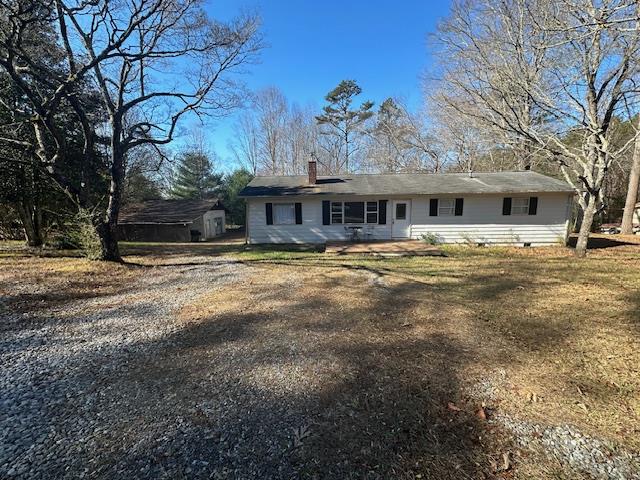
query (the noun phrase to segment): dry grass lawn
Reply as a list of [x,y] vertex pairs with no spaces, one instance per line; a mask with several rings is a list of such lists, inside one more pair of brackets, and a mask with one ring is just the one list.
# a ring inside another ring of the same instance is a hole
[[[224,305],[225,310],[267,314],[271,308],[287,313],[277,328],[286,336],[294,336],[291,325],[303,326],[305,334],[319,332],[312,342],[320,352],[334,352],[336,348],[358,361],[359,381],[379,381],[382,367],[400,392],[427,391],[440,408],[448,401],[469,403],[464,409],[471,416],[484,392],[474,395],[488,381],[497,392],[483,395],[491,410],[543,425],[573,425],[585,434],[623,445],[633,452],[640,452],[640,247],[630,246],[595,251],[586,260],[576,261],[568,250],[558,247],[535,249],[488,249],[448,248],[450,258],[344,259],[308,256],[256,261],[265,272],[243,287],[208,305]],[[533,459],[521,468],[527,475],[542,476],[561,474],[560,466]],[[297,289],[288,293],[273,280],[294,273]],[[335,381],[345,381],[337,371],[330,376]],[[270,292],[273,300],[261,299],[265,292]]]
[[[517,448],[512,434],[490,419],[502,416],[543,425],[571,425],[583,433],[632,453],[640,450],[640,245],[627,245],[593,251],[586,260],[575,260],[568,249],[557,247],[525,249],[448,247],[446,258],[426,257],[381,259],[355,256],[339,257],[318,253],[225,249],[221,252],[252,268],[252,275],[226,288],[197,297],[177,315],[184,328],[184,349],[165,366],[154,365],[154,375],[171,375],[176,365],[189,366],[189,376],[180,381],[196,383],[211,373],[207,370],[229,345],[243,345],[245,358],[243,378],[264,400],[263,409],[283,401],[309,420],[293,432],[292,458],[300,475],[345,478],[345,472],[359,472],[353,477],[452,478],[582,478],[583,473],[542,452]],[[0,259],[0,295],[6,299],[3,308],[28,309],[74,297],[106,295],[126,289],[127,283],[145,270],[132,266],[114,266],[68,258],[35,258],[8,256]],[[171,263],[171,256],[158,251],[149,257],[137,246],[129,260],[145,264]],[[508,451],[514,464],[504,473],[500,466]],[[483,402],[489,422],[477,414]]]

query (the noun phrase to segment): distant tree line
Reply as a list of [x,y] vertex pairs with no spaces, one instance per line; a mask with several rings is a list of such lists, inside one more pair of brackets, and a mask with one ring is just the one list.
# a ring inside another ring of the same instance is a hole
[[254,174],[267,175],[288,175],[305,174],[309,157],[317,159],[320,174],[333,174],[345,172],[384,172],[395,173],[417,171],[434,172],[443,171],[445,160],[434,148],[435,142],[426,126],[427,122],[423,115],[413,113],[398,99],[388,98],[377,107],[370,101],[357,102],[362,90],[356,81],[348,79],[341,82],[326,95],[325,104],[319,113],[311,106],[302,106],[289,102],[283,93],[274,86],[258,91],[251,97],[248,107],[241,115],[235,126],[234,136],[230,142],[230,148],[237,163]]

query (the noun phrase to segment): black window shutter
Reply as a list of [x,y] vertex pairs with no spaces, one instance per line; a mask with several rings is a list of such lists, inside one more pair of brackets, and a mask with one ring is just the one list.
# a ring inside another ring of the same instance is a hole
[[379,200],[378,205],[378,214],[379,224],[382,225],[386,224],[387,202],[387,200]]
[[298,224],[302,224],[302,204],[300,203],[295,203],[295,223]]
[[463,207],[464,199],[462,198],[456,198],[455,201],[455,216],[462,216],[463,214]]
[[437,216],[438,214],[438,199],[436,198],[432,198],[431,200],[430,198],[429,216]]
[[322,201],[322,213],[323,225],[330,225],[331,221],[330,210],[331,206],[330,201]]
[[272,225],[273,223],[273,204],[271,203],[265,203],[266,213],[266,224],[268,225]]
[[530,197],[529,204],[529,215],[537,215],[538,198],[539,197]]
[[512,198],[510,197],[507,197],[503,198],[503,205],[502,214],[505,215],[511,215]]

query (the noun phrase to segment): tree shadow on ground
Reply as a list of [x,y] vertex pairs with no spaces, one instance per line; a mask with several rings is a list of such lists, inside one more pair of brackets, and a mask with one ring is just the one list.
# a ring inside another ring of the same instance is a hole
[[[629,245],[636,245],[638,244],[631,241],[628,241],[623,238],[618,237],[611,235],[613,236],[591,236],[588,241],[587,249],[604,249],[617,247]],[[568,238],[567,245],[572,248],[575,248],[577,241],[577,236],[573,235]]]
[[[274,478],[413,478],[418,472],[431,478],[481,478],[490,472],[483,440],[485,427],[472,414],[448,410],[448,403],[462,404],[457,371],[472,358],[459,348],[455,340],[439,334],[408,340],[404,335],[381,342],[367,337],[360,320],[346,321],[336,314],[313,331],[287,316],[288,309],[218,317],[210,322],[199,323],[178,334],[151,364],[132,365],[131,371],[117,382],[137,382],[145,397],[166,389],[166,378],[180,378],[178,397],[188,396],[188,403],[212,410],[201,423],[189,414],[190,428],[200,429],[202,438],[211,437],[211,443],[198,452],[198,458],[206,451],[209,465],[199,468],[197,474],[207,476],[214,472],[229,471],[233,477]],[[312,316],[319,306],[332,311],[331,304],[305,303],[293,307],[299,317]],[[298,343],[305,335],[311,335],[318,342]],[[187,468],[189,457],[178,460],[183,470]],[[150,368],[155,370],[151,376],[143,374]],[[139,458],[123,462],[138,464]]]
[[[205,476],[225,470],[237,477],[288,478],[297,476],[307,478],[414,478],[418,473],[428,478],[491,478],[490,455],[496,451],[496,437],[488,433],[486,425],[473,416],[474,405],[459,413],[447,405],[465,405],[460,376],[466,366],[481,359],[490,368],[505,360],[480,354],[432,324],[429,331],[420,335],[402,326],[406,316],[428,289],[422,282],[405,283],[367,292],[375,297],[364,311],[361,306],[338,306],[331,301],[331,292],[323,292],[278,308],[223,314],[192,325],[153,350],[161,354],[132,364],[113,389],[127,391],[120,383],[136,383],[143,399],[172,389],[178,411],[186,404],[208,413],[186,413],[188,438],[211,438],[212,444],[188,446],[185,457],[173,457],[160,467],[168,471],[175,467]],[[530,338],[542,348],[563,340],[555,330],[544,336],[543,325],[534,325],[538,331]],[[438,323],[455,322],[452,305],[435,300],[433,307]],[[333,282],[334,294],[354,282],[347,277],[343,282]],[[194,455],[210,463],[196,467],[187,467]],[[122,461],[128,465],[139,465],[147,453]],[[283,292],[276,289],[260,301],[281,299]],[[146,413],[151,419],[164,417],[160,412]],[[179,379],[179,383],[168,384],[166,379]]]

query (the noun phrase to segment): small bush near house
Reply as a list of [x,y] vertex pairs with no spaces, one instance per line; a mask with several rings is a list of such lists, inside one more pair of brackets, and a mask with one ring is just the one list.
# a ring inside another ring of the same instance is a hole
[[466,232],[462,232],[461,236],[466,244],[470,246],[476,246],[477,242],[471,234]]
[[427,232],[427,233],[421,235],[421,239],[426,243],[429,245],[437,245],[441,243],[441,238],[435,233],[431,232]]

